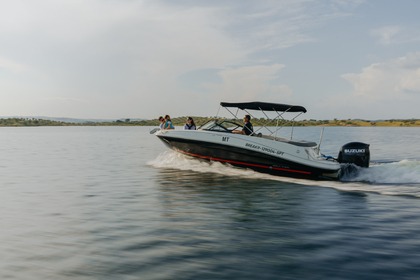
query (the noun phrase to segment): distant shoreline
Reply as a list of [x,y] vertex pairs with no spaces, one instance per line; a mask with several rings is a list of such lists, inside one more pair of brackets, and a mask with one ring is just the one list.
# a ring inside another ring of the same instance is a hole
[[[147,120],[136,120],[124,119],[112,121],[102,121],[70,122],[59,121],[36,118],[0,118],[0,127],[26,127],[49,126],[159,126],[159,122],[157,119]],[[354,119],[340,120],[336,119],[332,120],[312,120],[302,120],[293,122],[289,121],[282,121],[282,126],[337,126],[360,127],[420,127],[420,119],[401,119],[379,120],[374,121],[366,120]],[[172,119],[175,126],[183,126],[185,123],[186,117],[178,117]],[[203,124],[214,117],[193,117],[197,125]],[[252,122],[254,126],[260,126],[264,121],[264,119],[253,119]]]

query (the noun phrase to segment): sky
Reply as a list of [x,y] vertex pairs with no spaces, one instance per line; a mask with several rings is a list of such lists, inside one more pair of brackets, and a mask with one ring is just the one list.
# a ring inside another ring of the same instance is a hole
[[220,102],[237,102],[260,101],[300,105],[308,110],[302,119],[403,119],[420,118],[420,1],[416,0],[230,0],[0,0],[0,116],[38,116],[105,119],[134,118],[153,119],[166,114],[176,117],[185,116],[216,116]]

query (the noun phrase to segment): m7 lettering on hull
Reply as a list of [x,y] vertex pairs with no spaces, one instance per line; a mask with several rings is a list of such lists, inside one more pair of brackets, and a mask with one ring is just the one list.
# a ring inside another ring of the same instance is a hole
[[222,141],[224,142],[228,142],[229,141],[229,137],[222,137]]

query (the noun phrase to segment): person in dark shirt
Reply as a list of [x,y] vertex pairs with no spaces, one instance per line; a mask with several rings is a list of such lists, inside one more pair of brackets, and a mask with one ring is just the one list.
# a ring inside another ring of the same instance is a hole
[[253,132],[253,126],[251,122],[250,123],[251,118],[250,115],[245,115],[244,118],[244,125],[242,130],[234,130],[233,133],[241,134],[246,135],[251,135]]
[[196,130],[196,126],[192,117],[188,117],[186,123],[184,127],[185,130]]

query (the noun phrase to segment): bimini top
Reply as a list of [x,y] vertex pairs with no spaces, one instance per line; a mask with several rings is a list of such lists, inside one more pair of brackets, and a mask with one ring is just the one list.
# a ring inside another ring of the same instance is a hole
[[222,102],[219,104],[223,107],[233,107],[238,108],[242,110],[247,110],[245,109],[252,110],[272,111],[291,112],[301,112],[306,113],[307,111],[304,107],[300,106],[283,104],[272,103],[262,102],[250,102],[234,103]]

